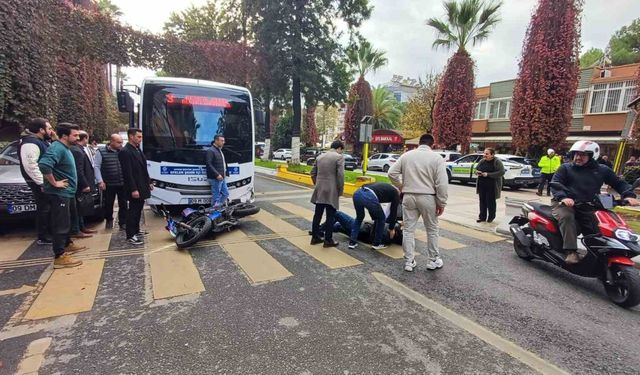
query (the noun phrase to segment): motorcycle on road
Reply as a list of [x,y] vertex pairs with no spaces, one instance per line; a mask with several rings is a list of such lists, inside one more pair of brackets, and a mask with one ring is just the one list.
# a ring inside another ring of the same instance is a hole
[[208,234],[216,234],[225,231],[230,231],[239,223],[239,219],[248,216],[253,215],[259,212],[260,208],[250,203],[244,203],[236,202],[218,209],[201,207],[197,209],[189,208],[185,208],[181,213],[181,219],[177,221],[173,219],[169,212],[164,206],[160,206],[159,212],[166,220],[167,224],[165,228],[175,239],[176,244],[178,248],[185,248],[193,245]]
[[[584,235],[581,240],[586,250],[586,254],[578,264],[566,264],[562,238],[557,221],[553,218],[551,206],[535,202],[525,203],[522,209],[522,215],[514,217],[508,225],[514,240],[514,250],[519,257],[526,260],[539,259],[556,265],[574,274],[601,280],[610,300],[621,307],[630,308],[640,304],[640,271],[634,267],[633,258],[640,255],[640,236],[632,232],[624,220],[611,209],[617,205],[625,205],[626,201],[614,199],[610,194],[599,194],[593,202],[585,203],[576,203],[589,205],[593,208],[599,231],[598,233]],[[567,191],[564,185],[552,182],[554,188]]]

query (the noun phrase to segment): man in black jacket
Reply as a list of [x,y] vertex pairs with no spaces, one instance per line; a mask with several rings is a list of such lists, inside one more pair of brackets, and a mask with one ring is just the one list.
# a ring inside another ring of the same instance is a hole
[[95,176],[92,162],[84,149],[88,142],[88,133],[84,131],[80,131],[78,140],[76,144],[70,147],[72,153],[75,160],[78,182],[75,202],[71,206],[71,219],[72,221],[71,236],[77,238],[88,238],[98,231],[85,227],[84,219],[80,207],[80,199],[83,194],[92,193],[96,192]]
[[602,185],[607,184],[617,191],[630,205],[636,206],[640,205],[630,185],[618,177],[613,170],[597,162],[600,149],[597,143],[589,141],[578,141],[571,147],[569,154],[572,158],[573,162],[563,164],[558,170],[552,179],[552,183],[559,183],[567,187],[566,191],[552,187],[552,215],[558,222],[563,241],[563,248],[567,255],[565,261],[569,264],[574,264],[580,261],[577,251],[577,237],[580,232],[584,234],[598,233],[593,207],[579,204],[592,202],[600,192]]
[[140,231],[140,221],[142,213],[144,207],[145,199],[150,198],[153,186],[147,170],[146,158],[140,149],[140,145],[142,141],[142,130],[135,128],[130,128],[127,132],[129,141],[118,154],[122,170],[124,183],[124,189],[128,202],[128,208],[126,222],[126,234],[127,240],[130,244],[137,245],[143,244],[142,238],[147,233]]
[[36,226],[38,234],[37,245],[48,245],[52,244],[52,239],[49,222],[50,208],[49,200],[43,190],[44,184],[44,179],[37,163],[44,154],[49,146],[53,130],[48,120],[43,118],[36,118],[29,122],[18,146],[18,155],[20,162],[20,170],[22,175],[33,194],[36,207]]
[[[391,228],[395,227],[397,215],[397,211],[400,201],[400,191],[394,186],[388,183],[377,182],[371,184],[365,185],[356,191],[353,196],[353,201],[356,212],[356,217],[353,223],[350,239],[348,247],[353,250],[357,245],[357,240],[360,227],[365,216],[365,207],[375,223],[375,235],[372,241],[372,248],[376,250],[384,249],[386,246],[382,241],[382,237],[384,233],[385,221]],[[390,212],[387,218],[381,205],[383,203],[390,203]]]
[[222,134],[216,134],[210,148],[206,152],[206,166],[207,178],[211,186],[212,197],[211,202],[212,207],[217,208],[225,204],[229,196],[226,180],[226,163],[222,149],[226,140]]
[[124,192],[124,180],[121,165],[119,161],[118,155],[123,147],[123,138],[116,133],[111,135],[109,144],[103,148],[99,147],[94,159],[94,169],[98,186],[105,194],[105,200],[104,215],[106,222],[105,229],[113,229],[113,206],[117,195],[119,209],[118,214],[118,223],[121,230],[125,228],[127,208],[127,197]]

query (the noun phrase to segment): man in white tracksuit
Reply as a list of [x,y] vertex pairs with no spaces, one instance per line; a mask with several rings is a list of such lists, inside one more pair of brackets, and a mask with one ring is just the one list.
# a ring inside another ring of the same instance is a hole
[[402,200],[403,218],[403,246],[405,261],[405,271],[412,272],[416,266],[415,257],[415,231],[418,220],[422,216],[427,234],[427,252],[429,260],[426,267],[429,270],[435,270],[443,267],[443,261],[438,250],[438,239],[439,235],[438,218],[444,211],[448,195],[448,181],[444,159],[438,154],[432,151],[431,147],[435,139],[429,134],[425,134],[420,137],[418,148],[405,153],[398,160],[388,171],[388,175],[392,183],[400,189],[404,195]]

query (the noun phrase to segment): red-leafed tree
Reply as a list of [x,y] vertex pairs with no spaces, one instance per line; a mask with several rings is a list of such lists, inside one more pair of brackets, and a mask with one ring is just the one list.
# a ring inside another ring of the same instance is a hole
[[373,111],[373,107],[371,93],[371,89],[369,83],[361,76],[356,83],[351,86],[348,97],[344,125],[345,123],[344,140],[347,144],[354,145],[354,149],[358,143],[359,131],[359,124],[364,115],[372,115]]
[[498,12],[502,2],[491,2],[487,3],[476,0],[462,0],[460,1],[445,1],[446,20],[432,18],[427,21],[428,25],[436,29],[437,38],[432,45],[436,48],[441,46],[449,49],[457,47],[455,54],[450,58],[439,85],[433,116],[434,123],[432,130],[437,145],[443,147],[450,148],[460,144],[463,150],[467,150],[470,142],[472,113],[475,105],[474,84],[474,63],[466,49],[469,43],[475,45],[487,38],[493,28],[500,20]]
[[370,72],[374,72],[388,63],[388,59],[385,56],[385,52],[374,48],[368,41],[362,40],[359,45],[353,46],[347,50],[347,55],[349,63],[354,72],[358,75],[357,81],[352,85],[348,95],[344,126],[345,124],[344,139],[346,143],[354,146],[354,152],[357,148],[360,122],[365,115],[373,115],[373,109],[372,92],[370,84],[365,80],[365,76]]
[[560,148],[565,144],[572,118],[572,108],[579,79],[580,15],[581,9],[581,0],[541,0],[533,16],[526,34],[518,78],[515,84],[511,115],[511,128],[514,146],[534,157],[541,155],[543,150],[549,147]]
[[305,112],[303,124],[303,133],[302,142],[307,146],[313,147],[317,144],[319,140],[317,128],[315,120],[316,105],[310,105],[305,108]]
[[[640,149],[640,114],[638,114],[635,119],[635,124],[634,124],[631,136],[635,141],[633,147],[637,149]],[[636,74],[636,96],[640,96],[640,68],[639,68]]]

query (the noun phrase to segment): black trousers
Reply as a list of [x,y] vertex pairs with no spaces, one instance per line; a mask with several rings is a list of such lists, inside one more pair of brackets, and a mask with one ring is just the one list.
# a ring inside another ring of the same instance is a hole
[[71,243],[69,235],[71,224],[71,201],[76,199],[74,198],[68,198],[53,194],[46,194],[50,204],[50,226],[52,234],[53,244],[52,246],[54,254],[56,258],[60,257],[64,252],[64,248]]
[[494,186],[487,186],[489,187],[480,186],[478,191],[480,208],[479,220],[494,220],[496,215],[496,194]]
[[36,224],[38,239],[41,240],[50,240],[52,237],[49,224],[50,216],[50,204],[48,196],[42,191],[42,187],[32,182],[27,183],[33,194],[36,205]]
[[145,201],[144,199],[137,199],[129,198],[128,203],[128,207],[126,221],[126,235],[127,239],[130,239],[140,231],[140,222]]
[[121,226],[126,224],[127,210],[127,199],[125,191],[123,186],[113,187],[107,186],[104,195],[105,199],[104,216],[105,220],[113,220],[113,206],[117,195],[118,204],[119,208],[118,215],[118,222]]
[[554,175],[554,173],[546,174],[547,173],[542,173],[540,177],[540,181],[538,187],[538,193],[541,195],[544,189],[546,183],[547,185],[547,195],[550,195],[551,191],[550,183]]
[[326,224],[324,230],[324,238],[325,242],[331,242],[335,220],[336,209],[332,205],[326,204],[315,204],[315,210],[314,215],[312,223],[312,235],[316,237],[320,237],[320,225],[323,214],[326,209]]

